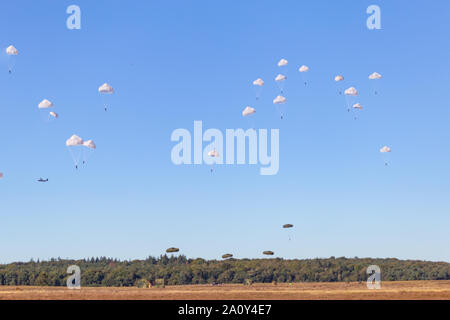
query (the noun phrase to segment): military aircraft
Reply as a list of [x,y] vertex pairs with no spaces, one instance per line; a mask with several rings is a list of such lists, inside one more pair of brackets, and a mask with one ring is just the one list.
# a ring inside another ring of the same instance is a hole
[[41,178],[40,179],[36,181],[41,182],[48,182],[48,178],[44,180],[45,179]]

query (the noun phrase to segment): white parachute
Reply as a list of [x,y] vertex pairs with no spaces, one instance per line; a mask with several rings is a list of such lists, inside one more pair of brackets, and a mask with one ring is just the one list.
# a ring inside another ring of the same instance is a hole
[[103,95],[104,110],[107,111],[108,108],[107,97],[105,96],[113,94],[115,92],[112,86],[111,86],[107,83],[105,83],[98,88],[98,92]]
[[260,78],[257,79],[253,81],[253,85],[258,86],[264,86],[264,81]]
[[358,95],[358,91],[353,87],[351,87],[345,90],[345,95],[352,96],[356,96]]
[[287,78],[286,76],[282,74],[278,74],[275,79],[276,82],[280,90],[280,93],[283,94],[284,90],[284,83]]
[[87,159],[92,151],[96,149],[96,146],[93,140],[89,140],[85,141],[80,137],[74,134],[70,138],[66,140],[66,145],[70,153],[74,163],[76,169],[78,169],[78,166],[81,160],[84,165],[87,161]]
[[42,120],[45,122],[49,122],[54,119],[58,118],[58,113],[57,115],[54,111],[50,112],[47,110],[54,107],[54,106],[52,102],[46,99],[43,99],[38,105],[39,112]]
[[309,71],[309,67],[305,65],[302,65],[299,69],[300,74],[301,72],[302,79],[304,83],[304,85],[307,85],[307,81],[305,73],[307,73]]
[[17,49],[12,45],[8,46],[5,51],[8,56],[8,69],[10,75],[14,66],[16,57],[19,53]]
[[248,106],[242,111],[242,115],[245,117],[250,115],[256,113],[256,110],[253,108],[249,106]]
[[385,166],[388,166],[389,162],[388,161],[388,154],[391,153],[391,148],[387,146],[383,146],[380,150],[380,152],[382,155],[384,160]]
[[54,106],[53,103],[46,99],[45,99],[41,101],[38,106],[39,109],[45,109],[52,108]]
[[[369,80],[378,80],[382,78],[381,74],[377,73],[379,72],[375,72],[369,75]],[[376,95],[377,95],[379,90],[378,85],[378,81],[371,81],[373,88],[375,96]]]
[[283,58],[284,59],[281,59],[278,63],[278,67],[288,66],[286,65],[288,65],[288,61],[287,60]]
[[344,91],[347,105],[347,111],[350,112],[351,108],[350,106],[357,102],[353,100],[357,99],[356,98],[352,98],[358,96],[358,92],[355,87],[350,87]]
[[283,119],[284,117],[284,113],[280,105],[284,104],[287,101],[285,97],[280,95],[278,95],[273,101],[273,105],[274,103],[277,107],[277,109],[280,114],[280,118]]
[[286,98],[280,95],[278,95],[273,101],[274,104],[282,104],[286,102]]
[[369,75],[369,77],[370,80],[375,80],[380,79],[382,78],[381,74],[377,73],[379,72],[375,72]]
[[261,96],[264,85],[264,81],[260,78],[257,79],[253,81],[253,85],[255,92],[256,100],[259,100],[260,96]]
[[338,75],[334,77],[334,80],[337,84],[338,82],[339,94],[340,95],[342,95],[342,86],[341,82],[344,81],[344,77],[342,75]]
[[[354,104],[353,105],[353,110],[356,112],[358,112],[362,110],[363,108],[363,107],[360,103],[356,103]],[[356,113],[355,112],[354,119],[357,120],[358,118],[358,117]]]

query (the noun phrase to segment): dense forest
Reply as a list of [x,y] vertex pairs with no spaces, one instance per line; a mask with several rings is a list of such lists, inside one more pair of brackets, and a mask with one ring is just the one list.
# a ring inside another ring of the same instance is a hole
[[67,278],[71,276],[65,272],[70,265],[78,265],[81,270],[81,286],[135,286],[143,279],[152,283],[157,279],[164,279],[167,285],[222,283],[275,282],[309,282],[366,281],[368,276],[366,270],[369,265],[378,265],[381,269],[381,280],[450,280],[450,263],[390,259],[352,258],[338,258],[295,260],[285,260],[280,258],[270,259],[240,259],[218,260],[189,259],[182,255],[178,256],[171,256],[163,255],[158,258],[150,257],[144,260],[121,261],[104,257],[79,260],[73,260],[53,259],[49,261],[36,261],[12,263],[0,265],[0,285],[65,286]]

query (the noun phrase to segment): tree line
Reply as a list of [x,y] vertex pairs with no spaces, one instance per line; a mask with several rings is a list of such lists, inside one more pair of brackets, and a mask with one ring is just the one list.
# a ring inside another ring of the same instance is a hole
[[227,283],[245,283],[250,281],[254,283],[287,282],[311,282],[366,281],[368,277],[366,270],[369,265],[378,265],[381,269],[381,278],[385,281],[414,280],[450,280],[450,263],[411,260],[359,258],[322,258],[298,260],[286,260],[281,258],[267,259],[236,259],[222,260],[188,259],[184,255],[174,256],[163,255],[159,257],[149,257],[144,260],[131,260],[123,261],[104,257],[79,260],[52,259],[48,261],[39,261],[19,262],[0,265],[0,285],[61,286],[65,286],[68,277],[67,268],[71,265],[78,265],[81,270],[81,286],[135,286],[139,281],[146,280],[152,283],[157,279],[163,279],[167,285]]

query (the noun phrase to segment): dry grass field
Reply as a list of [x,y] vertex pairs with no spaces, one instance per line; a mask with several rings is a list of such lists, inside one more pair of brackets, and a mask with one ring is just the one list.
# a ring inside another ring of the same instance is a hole
[[368,290],[365,283],[312,283],[280,284],[254,284],[250,286],[238,285],[220,285],[216,286],[206,285],[168,286],[164,288],[149,288],[145,289],[108,287],[96,288],[82,288],[78,290],[70,290],[64,287],[54,287],[0,286],[0,300],[44,300],[48,299],[55,300],[103,300],[107,299],[128,300],[134,299],[145,300],[224,300],[243,299],[250,300],[255,299],[278,300],[310,300],[327,299],[348,300],[409,299],[441,299],[450,300],[450,281],[405,281],[389,282],[385,281],[380,290]]

